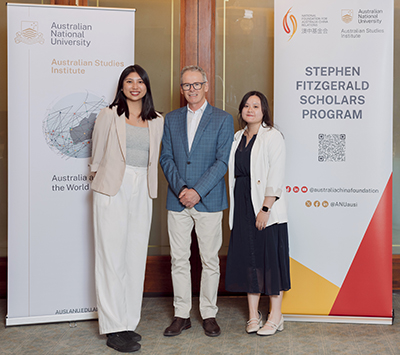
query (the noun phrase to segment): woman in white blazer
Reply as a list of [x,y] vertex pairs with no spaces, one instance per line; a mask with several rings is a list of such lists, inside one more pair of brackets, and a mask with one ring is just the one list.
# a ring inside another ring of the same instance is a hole
[[135,330],[140,319],[145,268],[152,213],[152,199],[157,198],[157,187],[159,150],[163,132],[163,117],[155,111],[152,98],[149,78],[145,70],[138,65],[132,65],[123,70],[119,79],[116,96],[112,104],[100,112],[95,123],[92,140],[92,159],[90,167],[95,176],[92,183],[95,245],[95,275],[100,334],[107,334],[107,345],[121,352],[131,352],[139,350],[141,337]]
[[[231,149],[229,168],[230,209],[229,220],[231,235],[227,260],[226,279],[226,290],[234,292],[247,292],[249,316],[246,329],[248,333],[256,332],[260,335],[272,335],[277,331],[283,330],[283,319],[281,310],[283,291],[290,290],[289,256],[286,203],[284,180],[285,162],[285,146],[283,136],[273,125],[267,99],[261,92],[251,91],[244,96],[240,104],[238,118],[241,130],[237,132]],[[267,322],[262,328],[262,315],[258,308],[261,293],[269,295],[271,307]]]

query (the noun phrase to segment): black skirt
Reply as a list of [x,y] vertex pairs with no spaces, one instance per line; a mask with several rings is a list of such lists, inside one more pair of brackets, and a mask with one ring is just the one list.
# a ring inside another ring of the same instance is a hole
[[227,259],[226,276],[225,282],[227,291],[253,293],[260,293],[270,295],[279,295],[280,291],[286,291],[290,288],[289,250],[287,224],[285,223],[271,225],[260,232],[255,226],[256,218],[251,200],[250,179],[250,155],[256,136],[254,136],[246,147],[246,138],[244,134],[235,154],[235,172],[234,209],[233,228],[231,234]]

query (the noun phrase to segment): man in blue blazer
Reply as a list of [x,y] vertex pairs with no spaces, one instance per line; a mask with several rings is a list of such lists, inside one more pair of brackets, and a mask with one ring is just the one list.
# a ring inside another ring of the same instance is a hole
[[202,272],[200,290],[200,312],[203,319],[203,326],[206,336],[219,336],[221,331],[215,319],[218,309],[216,304],[220,273],[218,252],[222,244],[222,211],[228,207],[224,176],[227,170],[229,157],[234,131],[232,116],[226,112],[210,105],[205,97],[209,87],[204,70],[197,66],[184,67],[181,73],[181,92],[187,100],[188,105],[166,115],[160,163],[169,184],[167,198],[168,222],[171,256],[171,271],[173,284],[175,313],[173,322],[164,332],[164,336],[174,336],[191,327],[190,314],[192,303],[190,267],[189,256],[190,258],[191,230],[195,227],[202,264]]

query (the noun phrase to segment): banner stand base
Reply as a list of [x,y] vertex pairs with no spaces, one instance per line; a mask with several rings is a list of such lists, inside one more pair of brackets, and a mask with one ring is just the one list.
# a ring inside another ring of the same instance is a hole
[[93,312],[91,313],[86,313],[78,314],[76,313],[72,314],[58,315],[38,316],[26,317],[16,317],[10,318],[6,315],[6,326],[24,325],[41,324],[46,323],[69,322],[98,319],[98,312]]
[[335,316],[313,315],[289,314],[284,314],[285,321],[300,322],[309,322],[332,323],[338,323],[361,324],[392,325],[393,323],[394,316],[390,317],[372,317],[350,316]]

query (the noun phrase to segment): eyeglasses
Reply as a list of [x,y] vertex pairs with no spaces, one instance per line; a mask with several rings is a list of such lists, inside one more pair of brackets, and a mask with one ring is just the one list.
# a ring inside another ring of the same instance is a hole
[[204,82],[196,82],[192,84],[187,83],[181,84],[181,88],[185,91],[189,91],[191,89],[192,85],[195,90],[200,90],[202,87],[206,82],[206,81]]

